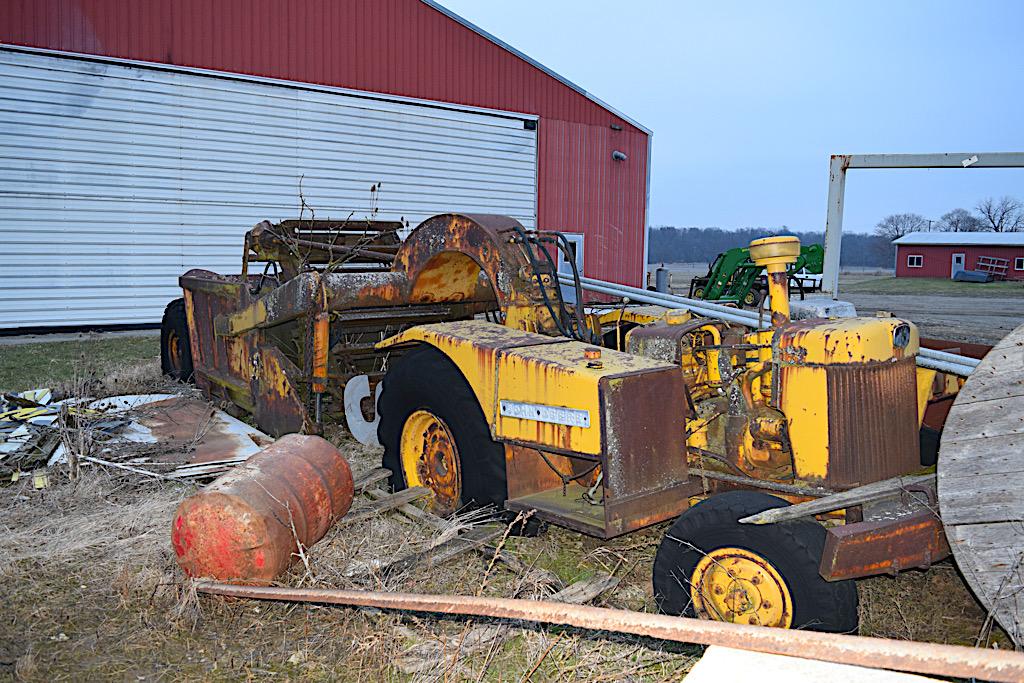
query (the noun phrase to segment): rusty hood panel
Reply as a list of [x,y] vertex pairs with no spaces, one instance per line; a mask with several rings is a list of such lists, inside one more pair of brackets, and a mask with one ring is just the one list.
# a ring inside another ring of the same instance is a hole
[[783,363],[799,365],[825,365],[872,362],[904,358],[916,355],[919,347],[918,331],[913,323],[894,318],[875,318],[859,317],[831,320],[811,319],[787,323],[778,328],[773,339],[778,359]]

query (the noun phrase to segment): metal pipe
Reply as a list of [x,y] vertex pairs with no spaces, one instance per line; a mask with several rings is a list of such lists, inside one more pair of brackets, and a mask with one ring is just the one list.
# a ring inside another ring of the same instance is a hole
[[692,299],[673,294],[662,294],[631,286],[607,282],[584,276],[580,276],[580,280],[584,285],[591,284],[605,286],[611,286],[629,293],[634,294],[644,295],[653,294],[676,302],[677,307],[682,306],[690,308],[700,308],[730,314],[738,314],[756,320],[757,314],[749,311],[701,300]]
[[974,367],[967,365],[942,360],[919,354],[916,359],[918,366],[960,376],[967,377],[974,371]]
[[972,367],[976,367],[980,364],[981,359],[961,355],[934,349],[920,348],[919,353],[923,354],[930,358],[937,360],[945,361],[962,365],[966,365]]
[[419,594],[337,589],[305,589],[245,586],[199,581],[195,585],[198,592],[231,597],[294,602],[305,602],[499,618],[631,634],[676,642],[704,644],[874,668],[1015,683],[1024,682],[1024,654],[1008,651],[771,628],[545,601],[484,597]]
[[[707,317],[726,316],[721,319],[736,323],[748,326],[757,326],[757,315],[737,308],[719,305],[669,294],[664,294],[653,291],[581,277],[581,285],[585,289],[629,298],[631,302],[649,303],[670,308],[684,308]],[[560,275],[561,279],[569,276]]]
[[665,299],[665,295],[661,295],[643,290],[638,290],[638,293],[624,291],[616,288],[609,283],[605,284],[581,283],[584,289],[617,296],[627,296],[633,301],[675,308],[684,307],[703,316],[747,326],[751,325],[750,320],[739,315],[731,314],[675,302]]
[[[671,294],[664,294],[581,276],[580,280],[584,289],[617,296],[628,296],[631,300],[674,308],[686,308],[697,314],[751,327],[755,329],[765,329],[770,327],[770,320],[760,320],[756,313]],[[937,350],[921,348],[918,353],[917,362],[919,366],[968,377],[981,360]],[[568,280],[567,276],[560,275],[560,280]]]

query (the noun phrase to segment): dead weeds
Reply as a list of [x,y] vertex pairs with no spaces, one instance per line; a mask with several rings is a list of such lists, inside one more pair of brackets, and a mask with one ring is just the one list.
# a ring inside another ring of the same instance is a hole
[[[169,541],[169,526],[176,504],[195,489],[191,485],[148,480],[111,470],[87,469],[74,481],[56,472],[48,489],[34,490],[26,481],[0,490],[0,587],[6,603],[0,621],[0,667],[19,680],[236,680],[273,675],[300,680],[521,680],[528,676],[533,680],[678,680],[700,650],[636,638],[606,638],[575,630],[355,609],[250,602],[197,596],[176,565]],[[520,575],[485,553],[467,553],[446,564],[419,563],[400,572],[370,573],[366,580],[354,580],[349,569],[438,546],[452,530],[427,528],[398,514],[383,514],[345,528],[334,528],[323,541],[308,550],[309,570],[297,565],[280,583],[426,592],[547,597],[564,583],[541,569],[553,552],[558,566],[568,561],[558,543],[580,537],[557,529],[537,539],[508,539],[528,568]],[[603,543],[576,557],[580,576],[618,565]],[[379,465],[379,453],[334,434],[359,474]],[[489,521],[476,514],[454,520],[453,530]],[[634,606],[647,604],[643,594]]]
[[[235,600],[197,595],[175,564],[168,531],[176,504],[196,489],[190,484],[147,480],[130,473],[90,467],[72,482],[64,471],[51,473],[51,487],[35,491],[27,480],[0,489],[0,669],[17,680],[238,680],[274,676],[287,680],[479,681],[562,680],[613,681],[680,680],[702,649],[633,637],[480,619]],[[523,563],[515,572],[494,559],[493,551],[465,553],[444,564],[424,562],[384,572],[380,561],[426,551],[450,537],[454,530],[487,522],[471,515],[455,520],[450,530],[430,528],[394,513],[386,513],[331,532],[307,552],[308,568],[298,563],[281,584],[538,598],[549,597],[569,584],[602,573],[619,578],[619,584],[592,604],[643,611],[654,611],[649,568],[667,524],[604,543],[554,526],[537,538],[508,537],[504,547]],[[894,579],[883,577],[861,582],[862,634],[971,645],[985,618],[953,567],[945,563],[928,573],[911,572]],[[184,389],[167,385],[152,361],[85,378],[92,396]],[[362,446],[335,427],[326,436],[343,450],[357,475],[380,465],[380,451]],[[82,380],[66,390],[84,391]]]
[[1014,649],[1012,642],[998,626],[990,630],[986,625],[986,613],[973,596],[952,560],[946,560],[925,571],[908,571],[895,577],[881,576],[863,580],[858,583],[860,602],[860,635],[917,641],[988,647],[994,645],[1002,649]]

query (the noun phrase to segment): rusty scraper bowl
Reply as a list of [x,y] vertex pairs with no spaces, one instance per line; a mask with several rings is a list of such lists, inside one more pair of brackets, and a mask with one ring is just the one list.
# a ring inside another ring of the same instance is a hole
[[180,567],[190,576],[258,584],[268,583],[285,571],[296,557],[297,543],[307,548],[320,540],[335,521],[347,513],[353,500],[354,484],[350,466],[338,449],[320,437],[291,434],[281,438],[179,505],[172,524],[172,542]]

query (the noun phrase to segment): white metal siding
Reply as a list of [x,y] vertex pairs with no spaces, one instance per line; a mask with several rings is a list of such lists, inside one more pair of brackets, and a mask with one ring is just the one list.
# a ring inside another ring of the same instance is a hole
[[[412,226],[430,215],[451,211],[508,214],[533,228],[536,216],[536,132],[524,129],[523,119],[437,106],[192,73],[0,50],[0,328],[157,322],[167,301],[181,295],[175,278],[193,266],[231,274],[240,270],[243,232],[262,219],[275,221],[300,216],[299,188],[318,218],[367,217],[375,207],[381,219],[405,219]],[[374,200],[369,189],[379,182],[381,189]]]

